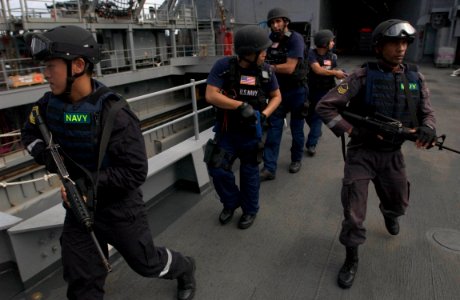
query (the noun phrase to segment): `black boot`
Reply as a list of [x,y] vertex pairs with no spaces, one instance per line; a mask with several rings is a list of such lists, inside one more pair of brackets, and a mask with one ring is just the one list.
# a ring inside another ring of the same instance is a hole
[[382,204],[380,204],[379,207],[383,215],[386,229],[392,235],[398,235],[400,230],[398,216],[392,211],[384,209]]
[[186,256],[186,259],[189,265],[186,272],[177,278],[178,286],[177,300],[189,300],[193,299],[195,292],[196,288],[195,273],[196,268],[194,258]]
[[400,230],[398,219],[399,218],[394,217],[390,217],[384,216],[385,226],[388,232],[392,235],[398,235]]
[[346,259],[338,274],[338,284],[341,288],[346,289],[351,287],[353,283],[357,271],[358,265],[358,247],[346,247]]

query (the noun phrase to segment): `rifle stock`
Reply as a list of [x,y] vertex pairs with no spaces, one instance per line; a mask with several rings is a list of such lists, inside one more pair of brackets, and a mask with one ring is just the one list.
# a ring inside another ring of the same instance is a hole
[[[365,127],[378,133],[386,133],[395,136],[400,136],[405,140],[409,140],[415,142],[418,137],[416,133],[412,132],[410,128],[404,127],[400,121],[384,116],[380,114],[376,114],[380,119],[379,119],[367,116],[363,116],[346,111],[342,111],[341,113],[345,119],[351,119],[361,124]],[[443,145],[446,138],[445,133],[443,135],[436,137],[436,141],[434,145],[440,150],[444,149],[455,153],[460,154],[460,151],[454,149]],[[381,120],[384,119],[385,121]]]
[[104,266],[108,272],[111,272],[112,268],[105,256],[93,230],[93,221],[84,201],[82,196],[80,194],[74,181],[72,181],[69,175],[58,149],[59,149],[59,145],[54,143],[51,135],[46,125],[41,117],[38,113],[35,113],[34,117],[41,133],[57,167],[57,172],[61,181],[64,186],[69,204],[72,211],[78,220],[86,229],[90,235],[93,241]]

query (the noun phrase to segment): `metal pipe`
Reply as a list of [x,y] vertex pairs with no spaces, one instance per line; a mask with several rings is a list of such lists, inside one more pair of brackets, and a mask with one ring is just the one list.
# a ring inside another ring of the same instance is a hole
[[[96,73],[97,77],[101,77],[102,75],[101,67],[101,63],[100,62],[96,64]],[[91,26],[91,32],[95,40],[97,41],[97,32],[93,24]]]
[[[195,114],[193,112],[178,118],[166,123],[159,126],[143,132],[143,135],[146,135],[158,130],[162,129],[169,126],[191,117]],[[213,109],[213,106],[209,106],[197,111],[198,114],[204,112],[208,110]]]
[[128,29],[128,35],[129,45],[131,57],[131,61],[132,65],[131,66],[131,70],[135,71],[136,69],[136,63],[134,47],[133,29],[132,24],[129,24]]
[[6,90],[9,90],[8,79],[7,71],[6,68],[4,60],[2,60],[4,59],[0,60],[0,66],[2,67],[3,75],[5,80]]
[[2,8],[2,12],[4,19],[5,25],[8,24],[8,20],[7,16],[6,7],[5,0],[1,0]]
[[77,1],[78,17],[80,22],[82,21],[82,17],[81,8],[80,0]]
[[454,5],[451,12],[451,25],[449,29],[449,46],[453,46],[454,34],[456,23],[458,7],[458,0],[454,0]]
[[196,89],[195,80],[193,79],[191,79],[191,83],[193,84],[191,88],[192,105],[193,109],[194,117],[193,115],[194,126],[195,140],[199,140],[199,128],[198,117],[197,106],[196,93]]

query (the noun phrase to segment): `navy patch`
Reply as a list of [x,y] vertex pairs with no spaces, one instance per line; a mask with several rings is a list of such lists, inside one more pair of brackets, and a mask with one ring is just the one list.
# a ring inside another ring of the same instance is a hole
[[81,124],[90,124],[91,120],[90,115],[90,113],[72,113],[64,112],[64,123]]

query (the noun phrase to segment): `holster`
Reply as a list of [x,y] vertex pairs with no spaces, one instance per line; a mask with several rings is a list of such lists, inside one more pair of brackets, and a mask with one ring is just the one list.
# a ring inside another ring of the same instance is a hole
[[[308,120],[309,119],[311,120],[311,117],[313,113],[312,110],[313,109],[309,107],[311,106],[309,99],[305,99],[304,105],[303,106],[300,112],[301,116],[302,116]],[[309,123],[308,125],[310,125]],[[313,106],[314,108],[314,105]],[[308,116],[308,119],[307,118]]]
[[216,168],[220,167],[223,163],[223,162],[225,155],[225,151],[220,148],[217,143],[214,139],[209,139],[207,143],[206,144],[204,154],[204,158],[203,160],[209,167]]
[[205,147],[204,152],[204,156],[203,161],[207,164],[210,162],[213,156],[213,154],[217,145],[216,141],[213,139],[209,139],[206,144]]
[[265,142],[264,140],[260,140],[257,145],[257,164],[258,164],[262,163],[263,159],[264,148]]

